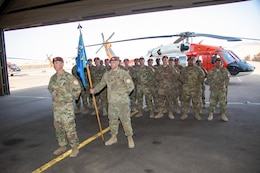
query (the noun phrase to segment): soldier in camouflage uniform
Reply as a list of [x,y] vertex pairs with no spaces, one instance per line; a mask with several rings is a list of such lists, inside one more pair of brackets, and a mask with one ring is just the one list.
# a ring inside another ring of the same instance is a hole
[[150,117],[154,117],[154,115],[152,103],[152,97],[150,87],[152,79],[153,72],[145,65],[144,64],[144,58],[142,57],[140,58],[139,59],[140,64],[139,68],[137,68],[136,72],[137,76],[136,77],[137,103],[137,108],[138,112],[135,117],[140,117],[144,115],[142,113],[143,101],[144,96],[146,101],[147,107],[150,113]]
[[[94,60],[96,66],[94,66],[91,70],[91,76],[93,84],[93,88],[94,87],[100,82],[102,77],[105,73],[106,72],[106,68],[104,66],[100,65],[100,60],[97,56]],[[100,105],[100,102],[103,109],[103,116],[106,116],[107,114],[108,105],[107,100],[107,92],[104,87],[104,89],[100,91],[101,92],[95,94],[96,100],[98,105]],[[96,113],[94,112],[93,112],[92,115]]]
[[180,79],[183,84],[182,106],[182,115],[181,119],[184,120],[188,118],[188,114],[187,114],[189,107],[191,99],[193,104],[195,114],[195,118],[198,120],[201,120],[200,113],[200,108],[201,110],[200,104],[201,84],[204,79],[204,75],[202,70],[198,67],[193,65],[195,64],[194,63],[195,55],[188,55],[188,59],[187,60],[188,62],[188,66],[183,68],[181,71],[180,75]]
[[[129,73],[132,79],[132,81],[135,77],[135,72],[133,67],[129,66],[129,59],[124,59],[124,61],[123,61],[125,66],[122,68],[125,70]],[[134,96],[134,92],[131,92],[130,97],[130,102],[131,108],[132,110],[137,112],[137,110],[135,110],[136,104],[136,99],[135,99],[136,97]]]
[[133,131],[131,123],[129,102],[128,104],[129,94],[134,90],[134,84],[132,80],[130,75],[124,70],[118,67],[119,65],[119,57],[112,57],[110,62],[111,64],[111,70],[105,73],[100,82],[93,89],[89,89],[91,94],[97,93],[107,86],[108,94],[108,101],[109,105],[108,114],[111,138],[105,142],[106,147],[118,142],[117,141],[117,137],[119,125],[118,120],[120,120],[128,140],[128,148],[134,148],[135,146],[132,136],[133,135]]
[[[158,112],[158,81],[156,79],[156,73],[157,67],[156,67],[152,65],[153,63],[153,59],[148,59],[148,67],[152,73],[151,74],[150,89],[153,102],[153,107],[155,112]],[[154,118],[154,117],[153,113],[151,116],[150,114],[150,118]]]
[[229,80],[229,75],[228,71],[224,68],[222,67],[222,63],[220,58],[216,58],[215,61],[215,67],[209,71],[207,77],[207,81],[210,87],[210,97],[209,102],[210,100],[209,112],[208,121],[214,120],[213,119],[213,115],[214,109],[218,103],[219,102],[221,109],[221,117],[222,121],[227,122],[228,120],[227,116],[226,118],[226,113],[227,95],[227,91]]
[[140,66],[138,57],[137,59],[136,57],[134,60],[134,65],[132,66],[133,70],[133,75],[131,75],[132,79],[134,83],[135,87],[133,91],[133,93],[131,93],[130,98],[132,105],[131,104],[131,109],[133,112],[137,111],[136,108],[137,104],[136,106],[137,98],[137,91],[136,87],[137,89],[136,83],[137,85],[137,70]]
[[179,64],[179,58],[175,58],[174,61],[174,67],[177,72],[178,76],[177,84],[178,86],[178,96],[176,100],[174,102],[175,109],[176,113],[180,113],[179,106],[180,106],[179,104],[179,100],[181,103],[182,98],[181,100],[182,96],[182,84],[179,78],[180,73],[182,68],[183,68],[183,66]]
[[[89,104],[89,108],[93,108],[94,107],[92,95],[90,94],[88,98]],[[93,69],[94,68],[92,59],[88,59],[90,74]]]
[[174,119],[172,101],[172,83],[177,79],[176,77],[176,73],[173,67],[168,65],[168,58],[167,56],[163,56],[162,59],[163,65],[159,66],[157,69],[156,74],[156,78],[158,82],[158,93],[159,97],[158,104],[159,102],[158,108],[159,106],[159,113],[154,117],[157,118],[162,118],[163,116],[163,110],[164,102],[168,112],[168,116],[170,119]]
[[207,73],[206,69],[202,67],[202,65],[201,60],[197,60],[196,63],[199,68],[203,71],[204,77],[205,78],[202,83],[201,86],[201,103],[200,101],[201,107],[205,108],[206,101],[205,100],[205,90],[206,86],[205,88],[205,82],[204,82],[207,77]]
[[[81,113],[81,102],[82,100],[84,110],[83,113],[83,114],[87,114],[88,112],[88,102],[87,98],[90,97],[88,79],[88,77],[86,69],[84,69],[85,79],[86,84],[86,88],[84,88],[82,81],[77,71],[77,65],[75,65],[72,69],[72,73],[74,77],[76,77],[80,84],[81,88],[81,93],[78,99],[75,100],[76,107],[75,114],[77,114]],[[77,57],[76,60],[77,62]]]
[[110,61],[109,59],[105,59],[105,66],[107,71],[109,71],[111,69],[110,64],[109,60]]
[[57,140],[60,147],[56,150],[54,152],[55,155],[58,155],[66,151],[66,146],[68,143],[72,147],[72,151],[69,157],[76,157],[78,154],[78,149],[79,141],[76,130],[75,117],[73,103],[74,100],[78,98],[81,92],[81,88],[79,82],[74,76],[63,70],[64,62],[61,57],[54,57],[53,60],[54,68],[56,72],[50,79],[48,89],[52,96],[52,105],[54,117],[54,128],[55,126]]
[[176,110],[176,113],[180,113],[178,111],[179,106],[178,104],[179,88],[178,89],[179,85],[179,79],[178,81],[179,75],[179,71],[175,69],[177,68],[174,67],[174,62],[172,58],[170,58],[168,62],[169,63],[169,67],[170,66],[173,68],[174,72],[174,77],[172,81],[171,87],[172,101],[173,106]]

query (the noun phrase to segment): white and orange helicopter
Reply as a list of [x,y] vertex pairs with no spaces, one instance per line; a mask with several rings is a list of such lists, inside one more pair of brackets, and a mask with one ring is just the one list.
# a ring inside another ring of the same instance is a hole
[[100,51],[102,47],[105,47],[106,53],[109,58],[115,55],[111,47],[111,43],[116,43],[130,41],[135,41],[139,40],[161,38],[180,37],[172,43],[167,45],[163,45],[156,48],[150,49],[145,57],[146,58],[155,58],[165,56],[165,55],[171,58],[179,58],[181,62],[186,62],[187,55],[192,55],[197,57],[195,58],[201,60],[203,67],[208,71],[214,67],[214,62],[216,58],[221,58],[224,67],[230,72],[231,76],[237,76],[246,75],[252,73],[255,69],[255,67],[245,61],[241,60],[232,50],[227,50],[220,46],[216,46],[206,45],[199,43],[192,43],[192,37],[208,37],[216,39],[220,39],[230,41],[236,41],[249,40],[260,41],[260,39],[223,36],[211,34],[207,34],[190,32],[182,32],[182,33],[171,35],[152,36],[127,39],[115,41],[109,41],[115,33],[112,33],[110,37],[106,40],[104,39],[104,35],[105,34],[101,33],[103,41],[102,43],[94,44],[86,46],[84,47],[96,46],[101,45],[101,46],[96,53]]

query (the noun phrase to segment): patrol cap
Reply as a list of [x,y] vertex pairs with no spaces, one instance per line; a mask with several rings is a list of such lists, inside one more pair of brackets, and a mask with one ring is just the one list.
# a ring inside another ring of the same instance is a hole
[[119,61],[119,57],[115,56],[111,57],[110,61]]
[[55,61],[59,61],[64,62],[63,60],[64,59],[60,57],[56,57],[54,58],[53,59],[53,64]]

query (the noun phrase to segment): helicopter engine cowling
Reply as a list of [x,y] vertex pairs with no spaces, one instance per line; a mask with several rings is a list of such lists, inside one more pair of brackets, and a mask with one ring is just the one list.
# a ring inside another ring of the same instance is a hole
[[189,50],[189,48],[190,48],[188,44],[183,44],[183,43],[181,44],[171,44],[163,46],[157,47],[159,48],[155,48],[151,50],[150,49],[151,54],[150,57],[154,57],[163,55],[168,54],[172,54],[177,53],[175,54],[180,54],[184,52]]

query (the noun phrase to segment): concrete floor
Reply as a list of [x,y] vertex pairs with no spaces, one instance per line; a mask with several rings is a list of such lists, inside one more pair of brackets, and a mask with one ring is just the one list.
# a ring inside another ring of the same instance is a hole
[[[104,146],[102,139],[93,137],[99,132],[96,117],[92,115],[77,115],[76,119],[78,135],[81,142],[87,143],[81,149],[77,158],[66,157],[66,153],[57,158],[52,153],[58,146],[55,137],[50,95],[47,90],[48,80],[53,71],[38,72],[16,76],[10,79],[11,95],[0,97],[0,154],[0,172],[11,173],[41,172],[39,168],[45,168],[43,172],[54,173],[60,172],[65,173],[130,173],[134,172],[141,173],[219,173],[260,173],[260,113],[260,77],[259,70],[248,76],[231,78],[229,87],[227,113],[230,122],[225,123],[220,120],[220,114],[216,113],[212,122],[207,121],[208,110],[204,108],[201,121],[195,120],[192,109],[188,119],[184,121],[180,120],[181,114],[175,114],[175,120],[171,120],[165,115],[161,120],[150,119],[147,112],[144,112],[144,116],[139,118],[133,117],[132,122],[136,147],[128,150],[127,142],[121,126],[119,132],[118,143],[108,147]],[[108,128],[108,119],[100,113],[100,117],[103,129]],[[30,86],[37,85],[31,88],[22,87],[21,80]],[[104,134],[105,140],[109,139],[109,132]],[[207,85],[206,92],[207,101],[209,94]]]

